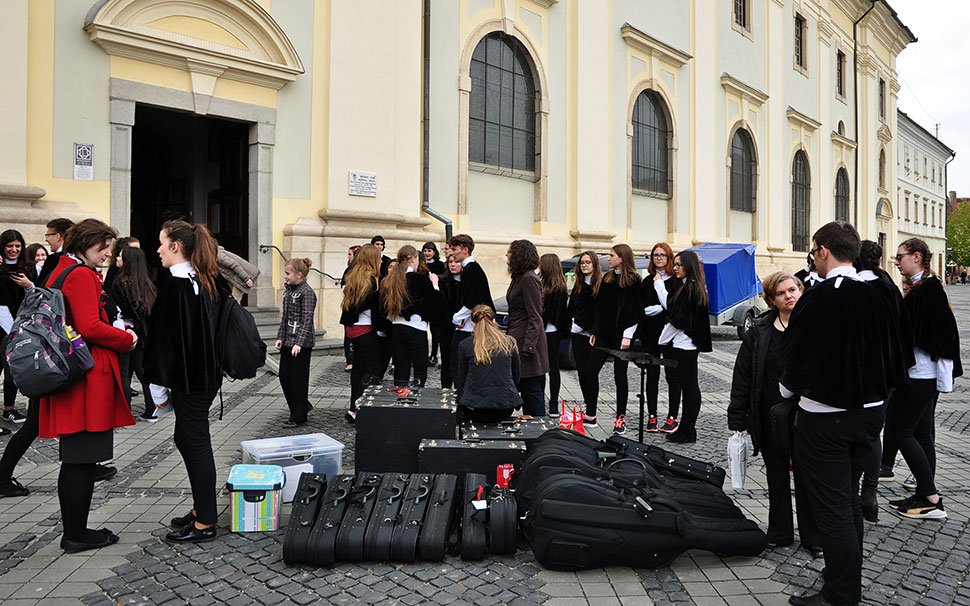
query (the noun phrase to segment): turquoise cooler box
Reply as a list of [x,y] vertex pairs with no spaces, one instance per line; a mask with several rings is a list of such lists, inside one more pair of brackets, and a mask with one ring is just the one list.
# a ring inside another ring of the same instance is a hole
[[243,462],[258,465],[277,465],[283,467],[287,478],[283,498],[283,502],[291,502],[301,474],[307,472],[325,474],[329,481],[341,473],[343,444],[323,433],[309,434],[243,441],[241,445],[243,452]]
[[230,495],[231,531],[236,532],[273,531],[278,530],[282,496],[282,490],[286,479],[282,467],[275,465],[252,465],[242,464],[232,466],[227,483]]

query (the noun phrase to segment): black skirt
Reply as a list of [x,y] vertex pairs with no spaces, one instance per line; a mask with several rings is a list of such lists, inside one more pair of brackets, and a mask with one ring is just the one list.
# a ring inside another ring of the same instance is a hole
[[62,462],[67,461],[73,464],[84,464],[97,463],[113,459],[113,430],[98,432],[83,431],[65,435],[60,437],[60,458]]

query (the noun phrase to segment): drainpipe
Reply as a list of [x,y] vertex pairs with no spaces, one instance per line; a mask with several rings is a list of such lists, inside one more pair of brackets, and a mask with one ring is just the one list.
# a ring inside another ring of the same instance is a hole
[[[948,210],[950,199],[950,194],[948,188],[948,166],[955,158],[956,152],[951,150],[951,156],[944,164],[944,195],[946,201],[944,207],[944,238],[948,245],[948,238],[947,234],[948,230],[948,222],[949,214]],[[943,274],[946,275],[946,268],[949,260],[948,255],[949,248],[946,244],[944,247],[944,263]]]
[[854,224],[858,229],[859,223],[859,204],[858,200],[859,188],[858,182],[859,174],[859,129],[858,125],[859,115],[858,86],[858,62],[857,39],[857,25],[874,9],[876,2],[882,0],[870,0],[870,7],[853,23],[853,68],[854,90],[854,141],[856,145],[854,156],[854,177],[853,181],[854,191]]
[[430,207],[429,192],[429,123],[430,119],[429,112],[429,84],[430,50],[431,0],[423,0],[424,12],[423,16],[422,75],[422,127],[423,131],[422,170],[422,211],[444,224],[446,241],[452,237],[453,233],[452,221],[442,214]]

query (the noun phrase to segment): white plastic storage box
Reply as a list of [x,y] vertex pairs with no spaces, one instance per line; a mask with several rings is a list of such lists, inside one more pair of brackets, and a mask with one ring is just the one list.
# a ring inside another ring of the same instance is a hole
[[260,465],[278,465],[282,467],[287,476],[283,497],[284,502],[291,502],[301,474],[307,472],[325,474],[328,482],[341,473],[343,444],[322,433],[311,434],[243,441],[241,445],[243,452],[243,462]]

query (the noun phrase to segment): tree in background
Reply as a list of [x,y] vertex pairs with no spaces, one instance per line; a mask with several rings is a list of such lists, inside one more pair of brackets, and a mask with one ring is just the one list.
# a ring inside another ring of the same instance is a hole
[[965,203],[959,205],[950,215],[947,222],[947,246],[950,250],[947,261],[958,266],[970,266],[970,204]]

